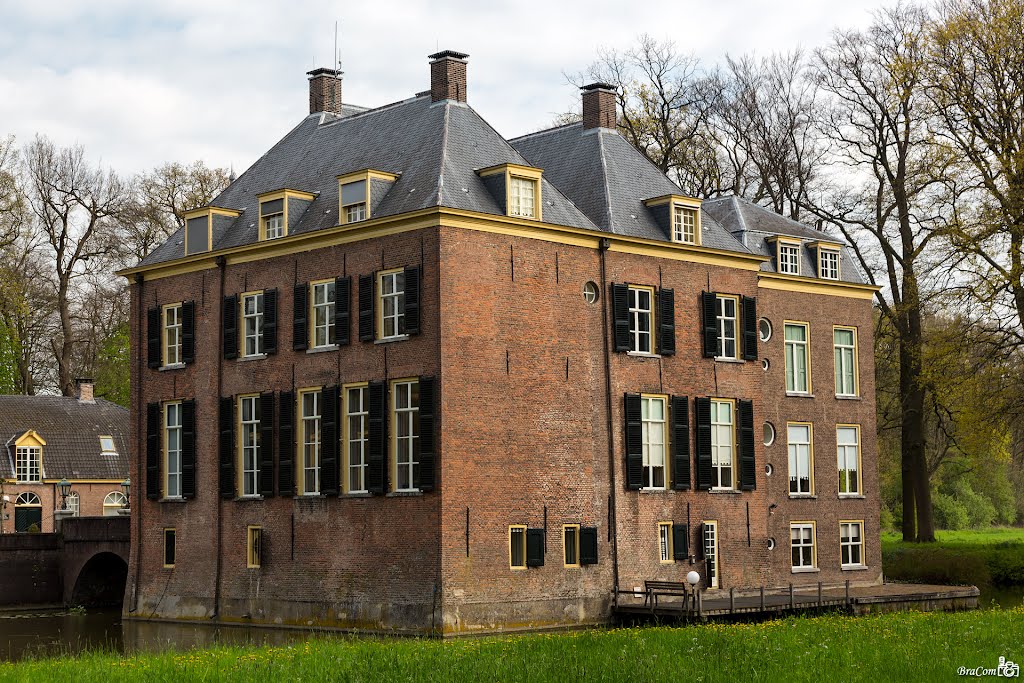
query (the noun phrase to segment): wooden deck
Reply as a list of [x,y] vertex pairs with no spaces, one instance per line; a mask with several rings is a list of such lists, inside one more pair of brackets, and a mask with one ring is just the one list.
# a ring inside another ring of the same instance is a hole
[[713,590],[702,591],[697,602],[691,599],[685,605],[681,599],[660,598],[656,607],[645,603],[644,596],[620,591],[614,611],[615,618],[624,621],[648,619],[694,621],[766,617],[817,611],[844,611],[854,614],[865,614],[875,612],[915,610],[926,611],[977,609],[979,590],[973,586],[947,586],[887,583],[874,586],[814,586]]

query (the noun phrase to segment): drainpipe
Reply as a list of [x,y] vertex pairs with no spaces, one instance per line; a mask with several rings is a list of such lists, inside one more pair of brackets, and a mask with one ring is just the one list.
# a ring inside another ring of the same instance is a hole
[[602,310],[603,333],[606,394],[608,458],[609,469],[611,510],[609,515],[611,524],[614,600],[613,606],[617,606],[619,585],[619,573],[617,543],[617,487],[615,469],[615,451],[614,447],[612,382],[611,375],[611,352],[609,334],[608,307],[611,303],[607,296],[608,291],[606,272],[606,253],[610,245],[610,238],[601,238],[599,247],[601,287],[602,297],[605,301]]
[[143,321],[145,317],[145,306],[143,292],[144,274],[136,273],[135,280],[138,292],[137,334],[136,345],[136,373],[138,389],[137,399],[134,403],[136,410],[136,456],[135,460],[136,470],[136,500],[135,509],[132,514],[137,530],[135,541],[131,546],[131,551],[134,555],[135,567],[135,577],[132,589],[132,598],[129,613],[137,612],[139,597],[139,586],[141,575],[143,537],[142,516],[144,494],[139,494],[145,489],[142,464],[143,444],[145,440],[142,419],[145,403],[143,393]]
[[[210,619],[219,619],[221,587],[222,559],[222,518],[223,502],[218,488],[216,494],[217,516],[215,585],[214,606],[214,612]],[[215,258],[219,271],[219,295],[215,306],[222,307],[225,293],[226,258],[222,255]],[[223,351],[215,344],[217,363],[217,405],[218,409],[222,391],[223,377]],[[223,339],[223,315],[219,315],[219,319],[217,340]]]

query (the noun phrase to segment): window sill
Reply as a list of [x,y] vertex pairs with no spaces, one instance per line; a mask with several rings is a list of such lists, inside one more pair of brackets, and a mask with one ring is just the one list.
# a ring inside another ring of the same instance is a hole
[[182,504],[188,500],[183,497],[166,497],[159,499],[159,503]]
[[798,499],[796,500],[803,499],[817,499],[817,495],[808,493],[790,493],[789,496],[790,499]]
[[159,372],[169,371],[183,369],[186,367],[186,364],[182,362],[183,363],[178,363],[167,365],[160,366],[158,369]]
[[261,354],[247,355],[241,355],[236,359],[240,362],[251,361],[263,359],[267,358],[266,352]]
[[849,400],[858,401],[863,400],[861,396],[855,395],[842,395],[838,394],[834,396],[838,400]]
[[821,570],[817,567],[793,567],[790,572],[794,574],[803,573],[817,573]]
[[642,494],[663,494],[668,492],[670,490],[666,487],[662,488],[654,487],[643,487],[637,490]]
[[423,496],[425,492],[418,490],[403,490],[399,491],[394,491],[387,493],[385,497],[389,498],[398,497],[416,497]]
[[324,494],[318,493],[306,493],[293,496],[293,499],[298,500],[310,500],[325,499],[328,497]]
[[713,488],[708,490],[708,494],[721,495],[741,495],[742,491],[735,489],[727,489],[723,488],[717,489]]
[[373,493],[366,491],[359,491],[346,493],[344,495],[345,498],[371,498],[375,495]]
[[660,358],[662,357],[658,354],[648,352],[632,351],[628,351],[626,355],[631,357],[646,358]]
[[815,398],[814,394],[807,392],[797,392],[787,391],[785,394],[786,397],[799,398]]
[[265,498],[261,495],[241,495],[243,496],[238,496],[233,500],[238,501],[261,501]]
[[839,499],[851,499],[855,500],[860,499],[866,499],[866,496],[862,494],[838,494]]
[[375,340],[373,344],[385,344],[395,342],[409,340],[409,334],[403,334],[401,335],[393,336],[379,339]]
[[305,351],[306,354],[314,354],[328,352],[337,350],[339,347],[335,344],[330,345],[310,348]]
[[744,360],[739,358],[723,357],[715,357],[714,360],[716,362],[725,363],[740,364],[744,364]]
[[840,567],[842,571],[865,571],[869,569],[867,565],[845,565]]

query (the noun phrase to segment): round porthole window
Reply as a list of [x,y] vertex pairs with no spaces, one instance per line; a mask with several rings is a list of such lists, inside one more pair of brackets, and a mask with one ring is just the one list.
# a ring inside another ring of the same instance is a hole
[[586,302],[591,304],[596,302],[598,298],[598,291],[597,286],[593,281],[588,281],[583,288],[583,296]]
[[775,547],[776,543],[774,538],[769,538],[768,541],[767,546],[770,551],[775,549]]
[[774,442],[776,435],[774,426],[769,422],[765,422],[763,425],[763,442],[765,446],[770,446]]
[[773,466],[770,464],[766,464],[765,467],[765,471],[767,476],[771,476],[773,473]]
[[772,326],[769,320],[765,318],[761,318],[759,322],[759,328],[760,338],[763,343],[769,341],[772,335]]
[[763,370],[767,372],[770,366],[770,362],[769,359],[765,358],[761,360],[761,362]]

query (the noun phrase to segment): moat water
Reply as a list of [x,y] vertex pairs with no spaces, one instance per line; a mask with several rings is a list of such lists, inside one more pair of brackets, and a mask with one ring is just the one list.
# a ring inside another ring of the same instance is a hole
[[[218,644],[247,645],[282,644],[301,641],[325,633],[321,631],[208,625],[123,621],[119,608],[107,609],[90,609],[84,612],[53,611],[33,612],[0,612],[0,661],[15,661],[28,658],[71,655],[87,651],[100,651],[122,653],[161,651],[169,649],[182,650],[207,647]],[[1024,585],[1007,588],[987,590],[982,593],[979,603],[982,608],[1011,608],[1024,604]]]

